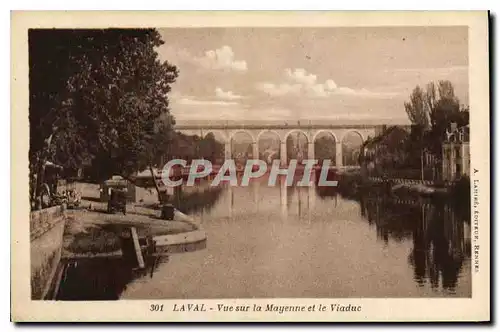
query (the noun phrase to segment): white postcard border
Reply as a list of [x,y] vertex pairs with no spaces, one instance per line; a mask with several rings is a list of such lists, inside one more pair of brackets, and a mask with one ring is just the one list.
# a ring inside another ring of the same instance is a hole
[[[11,248],[11,316],[13,321],[150,321],[163,322],[186,321],[423,321],[479,321],[490,320],[490,182],[489,120],[488,12],[260,12],[156,12],[151,11],[131,12],[60,12],[13,12],[11,18],[12,31],[11,36],[12,53],[11,72],[12,183],[17,183],[12,187]],[[27,29],[39,27],[52,28],[163,27],[220,27],[254,26],[266,27],[289,26],[299,27],[314,26],[423,26],[469,26],[469,80],[471,118],[471,192],[477,179],[479,188],[479,224],[477,245],[479,245],[479,272],[472,272],[472,298],[444,299],[410,298],[386,299],[351,298],[335,299],[297,299],[135,300],[76,302],[31,301],[30,296],[28,166],[29,133],[28,114],[28,56]],[[265,305],[271,303],[278,305],[302,305],[306,306],[338,304],[362,306],[360,312],[309,311],[302,313],[236,312],[224,313],[215,311],[201,312],[172,312],[173,304],[204,303],[208,307],[215,307],[219,304]],[[164,312],[153,312],[149,310],[151,304],[164,304]]]

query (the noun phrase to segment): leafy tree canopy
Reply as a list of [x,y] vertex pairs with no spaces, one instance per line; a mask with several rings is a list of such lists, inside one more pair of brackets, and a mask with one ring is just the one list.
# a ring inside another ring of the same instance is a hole
[[34,29],[29,31],[30,101],[30,164],[32,173],[40,176],[40,165],[48,159],[69,169],[76,169],[86,162],[98,163],[103,170],[103,178],[113,174],[129,174],[150,164],[158,150],[166,148],[169,135],[162,135],[162,142],[156,142],[158,132],[168,133],[175,122],[169,113],[168,93],[178,74],[177,68],[170,63],[160,61],[156,48],[163,44],[160,34],[155,29],[113,29],[91,30]]
[[425,91],[418,86],[413,90],[410,96],[410,101],[404,104],[410,121],[414,126],[412,133],[412,141],[415,147],[419,149],[423,146],[428,150],[437,156],[441,156],[441,150],[446,130],[450,128],[451,123],[456,123],[458,127],[469,124],[469,110],[468,106],[461,105],[459,100],[455,94],[453,85],[450,81],[444,80],[437,83],[431,82],[427,85]]

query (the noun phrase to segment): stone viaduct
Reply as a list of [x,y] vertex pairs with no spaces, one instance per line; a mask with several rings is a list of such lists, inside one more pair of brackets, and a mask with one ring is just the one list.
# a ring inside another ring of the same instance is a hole
[[252,148],[253,156],[259,156],[259,140],[264,133],[272,133],[280,140],[280,156],[282,165],[287,163],[287,138],[292,134],[297,132],[301,133],[306,137],[308,145],[307,159],[315,159],[315,155],[314,143],[320,134],[326,133],[332,137],[336,145],[336,150],[335,163],[336,167],[342,167],[342,143],[347,134],[354,132],[358,134],[363,142],[369,137],[373,137],[382,130],[382,125],[348,124],[333,123],[327,121],[318,123],[299,121],[295,122],[275,121],[271,123],[267,121],[263,123],[236,123],[208,121],[204,122],[197,121],[196,123],[180,123],[176,124],[176,130],[187,135],[196,135],[200,137],[204,137],[211,132],[219,142],[220,140],[225,146],[225,159],[231,158],[231,144],[236,134],[241,133],[247,134],[252,139]]

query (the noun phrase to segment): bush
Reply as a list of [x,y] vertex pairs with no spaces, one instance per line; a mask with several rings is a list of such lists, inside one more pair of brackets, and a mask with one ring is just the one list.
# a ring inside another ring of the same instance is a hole
[[90,227],[85,230],[85,232],[81,232],[75,235],[72,241],[68,247],[68,250],[74,253],[107,253],[119,250],[121,246],[120,238],[114,230],[97,227]]
[[452,187],[452,193],[455,195],[459,196],[468,197],[470,200],[470,180],[468,176],[466,175],[462,175],[458,181],[456,181]]
[[452,185],[450,198],[452,202],[458,209],[460,213],[462,213],[470,218],[471,193],[470,192],[470,179],[468,176],[464,175],[457,181]]

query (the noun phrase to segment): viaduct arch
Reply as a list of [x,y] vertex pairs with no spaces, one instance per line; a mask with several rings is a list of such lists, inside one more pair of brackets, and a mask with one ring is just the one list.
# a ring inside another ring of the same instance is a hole
[[230,159],[231,155],[232,141],[236,134],[243,133],[247,134],[252,140],[252,148],[253,156],[259,156],[259,141],[264,133],[272,133],[278,137],[280,142],[280,156],[282,165],[286,165],[287,161],[287,150],[286,141],[290,134],[297,132],[301,133],[306,137],[308,148],[307,159],[315,159],[314,143],[320,134],[327,134],[332,136],[336,145],[335,151],[336,151],[335,159],[337,167],[343,167],[342,156],[342,143],[349,133],[355,133],[359,135],[362,143],[369,137],[373,137],[377,134],[382,131],[383,125],[348,125],[323,123],[315,124],[299,124],[301,123],[292,124],[285,122],[258,124],[240,124],[218,123],[209,122],[205,123],[190,124],[188,123],[180,123],[175,126],[176,130],[187,135],[197,135],[205,138],[207,134],[213,133],[216,138],[224,144],[225,150],[224,154],[226,159]]

